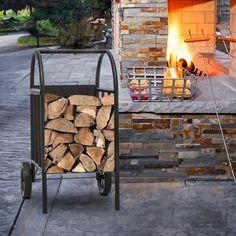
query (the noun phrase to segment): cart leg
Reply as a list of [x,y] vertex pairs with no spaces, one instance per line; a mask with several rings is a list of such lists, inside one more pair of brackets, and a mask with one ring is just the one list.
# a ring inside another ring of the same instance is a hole
[[120,210],[120,188],[119,184],[120,186],[119,179],[119,172],[118,168],[116,168],[115,173],[115,210]]
[[47,175],[43,170],[42,172],[42,200],[43,214],[47,214],[47,176],[45,175]]
[[32,182],[35,182],[35,168],[34,164],[31,164],[31,172]]

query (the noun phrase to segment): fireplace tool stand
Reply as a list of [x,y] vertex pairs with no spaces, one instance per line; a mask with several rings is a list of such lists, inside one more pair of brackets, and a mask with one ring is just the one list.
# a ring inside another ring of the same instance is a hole
[[[114,101],[113,109],[114,113],[114,161],[115,167],[114,171],[115,181],[115,209],[120,210],[119,175],[119,145],[118,118],[119,120],[118,111],[118,78],[117,71],[114,59],[110,51],[108,50],[39,50],[34,52],[32,56],[30,78],[30,96],[31,118],[31,160],[27,162],[22,162],[21,171],[21,192],[23,198],[28,199],[31,197],[32,184],[35,180],[36,169],[40,169],[42,174],[42,209],[43,213],[47,213],[47,172],[44,158],[45,150],[44,144],[45,140],[44,129],[45,131],[45,94],[50,93],[58,95],[61,97],[68,97],[72,95],[85,95],[100,98],[107,95],[114,95]],[[95,85],[55,85],[51,86],[45,85],[45,80],[44,68],[42,58],[43,54],[48,54],[52,55],[57,54],[99,54],[96,71]],[[113,83],[113,88],[112,90],[100,88],[100,80],[101,66],[105,55],[108,56],[112,71]],[[96,176],[99,193],[102,195],[108,195],[111,189],[112,181],[112,172],[105,172],[98,170],[100,171],[96,171]],[[36,62],[38,63],[39,79],[39,85],[35,85],[35,66]]]
[[[205,36],[203,29],[202,32],[202,37],[196,38],[192,37],[191,31],[189,29],[189,32],[190,38],[184,40],[185,43],[191,43],[193,50],[194,54],[199,57],[200,57],[203,63],[205,70],[205,75],[206,77],[210,88],[212,100],[214,104],[214,108],[217,118],[218,123],[220,130],[223,142],[224,147],[226,152],[228,163],[230,167],[230,170],[234,181],[236,184],[236,178],[234,170],[232,165],[233,161],[231,160],[226,141],[224,132],[222,126],[219,113],[217,107],[217,105],[215,97],[211,80],[208,73],[207,65],[204,55],[200,54],[202,55],[196,53],[195,45],[193,44],[200,42],[206,42],[207,45],[210,39],[210,38]],[[225,41],[228,41],[236,43],[236,39],[230,38],[230,39],[223,37],[220,39],[223,40],[225,47],[226,47]],[[232,55],[228,52],[229,56],[234,56]],[[208,48],[208,46],[207,48],[207,52],[209,53]]]

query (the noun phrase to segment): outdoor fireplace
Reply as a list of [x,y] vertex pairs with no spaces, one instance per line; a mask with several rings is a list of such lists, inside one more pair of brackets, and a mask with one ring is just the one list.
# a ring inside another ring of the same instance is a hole
[[[172,178],[207,175],[226,178],[230,175],[225,149],[219,127],[219,123],[216,113],[216,108],[220,115],[220,119],[231,159],[236,160],[236,68],[236,53],[235,44],[231,43],[230,50],[232,57],[219,53],[216,49],[216,34],[217,0],[115,0],[114,11],[114,50],[119,53],[121,69],[136,67],[153,67],[158,66],[162,67],[175,66],[180,62],[190,64],[191,61],[199,71],[203,71],[202,76],[198,81],[197,86],[200,90],[199,96],[192,100],[156,102],[142,101],[134,102],[130,96],[127,88],[120,88],[120,151],[126,165],[137,165],[140,172],[145,172],[144,168],[157,168],[155,173]],[[236,35],[236,0],[230,0],[230,7],[231,11],[230,20],[231,37],[235,39]],[[210,87],[208,79],[203,75],[207,72],[212,83]],[[211,94],[211,87],[214,93],[214,100]],[[200,56],[204,54],[204,61]]]
[[[114,33],[114,46],[120,56],[121,68],[125,68],[133,66],[166,66],[172,54],[172,66],[177,58],[183,58],[188,60],[192,59],[200,53],[207,53],[214,54],[216,47],[216,30],[217,4],[217,0],[157,0],[147,1],[141,0],[137,1],[131,0],[124,0],[120,1],[116,0],[115,8]],[[232,37],[235,36],[235,27],[236,17],[235,19],[236,5],[235,0],[231,0],[231,27]],[[210,39],[207,41],[199,41],[193,44],[184,42],[185,39],[192,38],[205,38]],[[235,59],[231,58],[229,66],[229,73],[234,76],[236,73],[234,68],[235,63]],[[231,53],[235,55],[235,48],[231,44]]]

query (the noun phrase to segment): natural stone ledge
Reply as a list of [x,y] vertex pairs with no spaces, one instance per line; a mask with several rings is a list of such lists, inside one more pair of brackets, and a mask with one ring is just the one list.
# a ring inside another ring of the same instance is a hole
[[[130,97],[128,90],[128,88],[120,88],[119,93],[120,100],[119,107],[119,112],[140,112],[165,113],[178,113],[209,114],[215,114],[214,102],[213,101],[209,84],[207,79],[199,79],[197,85],[198,89],[200,90],[200,94],[193,101],[167,102],[133,102]],[[214,94],[217,104],[217,109],[219,113],[230,114],[236,114],[236,80],[231,77],[225,76],[211,76],[211,81],[213,88]]]

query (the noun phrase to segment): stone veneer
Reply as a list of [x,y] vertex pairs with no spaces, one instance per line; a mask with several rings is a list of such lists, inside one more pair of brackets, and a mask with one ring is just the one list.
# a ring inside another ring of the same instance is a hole
[[[229,177],[231,174],[227,165],[227,159],[217,120],[216,115],[202,114],[163,114],[159,115],[150,113],[120,113],[120,152],[121,156],[143,156],[145,158],[152,156],[160,166],[166,164],[171,167],[162,170],[173,173],[182,173],[186,174],[186,178],[190,176],[200,176]],[[236,115],[221,115],[221,119],[230,155],[234,159],[236,159]],[[138,165],[138,160],[135,164]]]
[[202,29],[205,35],[210,37],[211,39],[208,43],[204,42],[195,43],[196,52],[214,52],[216,43],[216,0],[186,0],[182,1],[176,0],[120,0],[120,6],[121,10],[119,28],[120,26],[119,41],[121,67],[124,68],[128,66],[139,65],[147,65],[151,66],[156,65],[166,65],[166,51],[168,35],[168,21],[170,24],[174,17],[178,21],[180,32],[180,36],[184,39],[189,37],[189,31],[190,29],[193,37],[198,37],[202,36]]
[[120,47],[121,65],[123,69],[128,66],[139,65],[166,65],[166,51],[168,28],[168,0],[121,0],[122,17],[120,23],[120,42],[119,49]]
[[[236,38],[236,0],[231,0],[230,3],[231,3],[230,18],[230,29],[233,37]],[[235,58],[231,57],[230,60],[229,74],[235,78],[236,78],[236,47],[236,43],[231,43],[231,53]]]

